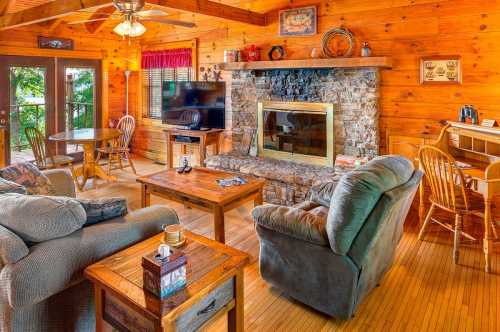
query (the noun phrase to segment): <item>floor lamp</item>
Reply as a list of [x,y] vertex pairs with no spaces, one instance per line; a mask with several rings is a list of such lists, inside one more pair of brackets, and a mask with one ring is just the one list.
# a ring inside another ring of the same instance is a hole
[[126,92],[125,90],[126,98],[126,115],[129,115],[129,79],[131,72],[131,71],[127,69],[127,70],[124,71],[125,76],[126,80]]

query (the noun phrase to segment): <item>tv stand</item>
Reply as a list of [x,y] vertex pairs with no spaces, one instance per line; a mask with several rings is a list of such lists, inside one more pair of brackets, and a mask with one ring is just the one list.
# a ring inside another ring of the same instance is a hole
[[[204,163],[206,155],[207,146],[214,145],[214,151],[217,155],[220,150],[221,133],[225,130],[221,129],[192,130],[176,128],[170,128],[164,130],[167,140],[167,168],[173,168],[174,157],[173,150],[174,144],[182,144],[182,154],[187,154],[187,145],[198,145],[200,165],[204,167]],[[176,136],[181,136],[199,139],[199,143],[176,142]]]

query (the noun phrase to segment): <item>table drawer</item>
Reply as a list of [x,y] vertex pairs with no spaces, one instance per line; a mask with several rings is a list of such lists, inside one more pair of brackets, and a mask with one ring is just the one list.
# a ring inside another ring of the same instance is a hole
[[234,298],[234,278],[231,278],[220,286],[215,289],[186,311],[179,316],[175,321],[175,330],[177,331],[188,332],[195,331],[222,309]]

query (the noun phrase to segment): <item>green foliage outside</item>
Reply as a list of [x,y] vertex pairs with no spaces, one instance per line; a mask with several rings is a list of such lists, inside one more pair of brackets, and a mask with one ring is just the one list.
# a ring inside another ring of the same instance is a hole
[[45,105],[34,105],[34,103],[29,101],[39,98],[43,98],[45,93],[45,69],[41,68],[27,67],[12,67],[10,71],[11,91],[16,93],[11,93],[11,98],[10,102],[11,108],[10,118],[11,128],[11,147],[21,151],[23,146],[27,146],[28,142],[24,133],[25,127],[37,127],[43,134],[45,131]]
[[67,95],[66,115],[67,127],[76,129],[81,128],[90,128],[94,126],[93,102],[94,94],[94,70],[87,68],[69,68],[66,72],[67,76],[69,74],[73,76],[73,126],[70,125],[69,119],[71,112],[69,108],[71,104],[71,96]]
[[[11,91],[16,91],[11,96],[10,104],[11,108],[10,120],[11,126],[11,148],[20,151],[27,148],[29,144],[24,133],[25,127],[35,127],[45,134],[45,104],[44,100],[45,92],[45,69],[33,67],[12,67],[10,71]],[[92,69],[84,68],[68,68],[65,73],[73,75],[73,91],[72,96],[67,95],[66,114],[67,127],[75,129],[93,127],[93,122],[94,74]],[[70,121],[71,113],[73,120],[71,125]],[[70,105],[73,107],[71,112]]]

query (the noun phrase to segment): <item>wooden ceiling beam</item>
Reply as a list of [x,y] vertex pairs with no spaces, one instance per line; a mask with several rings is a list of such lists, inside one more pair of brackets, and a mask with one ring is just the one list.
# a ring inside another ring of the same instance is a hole
[[5,14],[9,7],[15,0],[0,0],[0,16],[6,15]]
[[53,19],[51,20],[38,23],[39,25],[43,27],[50,33],[54,32],[55,30],[63,21],[61,18],[56,18],[58,19]]
[[266,15],[248,10],[243,9],[215,2],[206,0],[146,0],[149,4],[195,13],[241,22],[254,25],[263,26],[267,25]]
[[0,17],[0,31],[42,22],[66,16],[83,9],[99,8],[112,5],[112,0],[56,0],[51,2],[14,13],[4,15]]
[[[107,18],[111,15],[117,10],[114,6],[107,6],[109,7],[104,7],[99,9],[90,16],[89,19],[90,20],[94,19]],[[99,21],[89,22],[85,23],[85,28],[86,26],[87,31],[93,34],[99,32],[107,21],[108,20],[101,20],[103,21]]]

